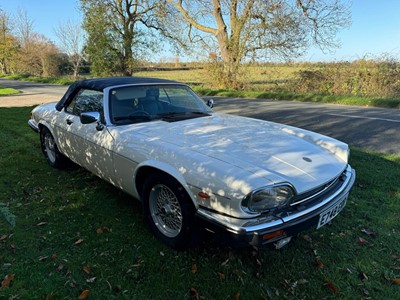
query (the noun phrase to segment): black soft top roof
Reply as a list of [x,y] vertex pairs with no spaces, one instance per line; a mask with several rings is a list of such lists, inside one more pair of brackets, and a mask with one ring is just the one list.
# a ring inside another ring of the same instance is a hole
[[135,77],[109,77],[105,78],[99,78],[83,80],[77,81],[71,84],[64,95],[56,105],[56,110],[61,111],[65,104],[69,103],[69,100],[74,97],[77,92],[81,89],[87,89],[99,91],[103,91],[105,88],[114,86],[130,84],[176,84],[180,82],[168,80],[155,78]]

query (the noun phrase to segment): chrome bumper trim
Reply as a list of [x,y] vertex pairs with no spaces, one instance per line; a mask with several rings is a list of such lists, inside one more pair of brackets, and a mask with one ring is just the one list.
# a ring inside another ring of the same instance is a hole
[[38,133],[39,131],[39,130],[38,126],[34,120],[30,119],[28,122],[28,124],[32,130]]

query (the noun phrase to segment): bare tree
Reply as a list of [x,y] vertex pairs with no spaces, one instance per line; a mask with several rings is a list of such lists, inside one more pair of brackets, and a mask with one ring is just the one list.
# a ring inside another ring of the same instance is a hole
[[58,27],[54,29],[54,31],[59,41],[61,48],[68,56],[70,62],[73,68],[73,77],[76,78],[78,77],[81,64],[82,64],[83,58],[84,32],[80,24],[72,22],[73,21],[69,20],[62,24],[60,23]]
[[182,44],[195,43],[200,43],[207,46],[214,45],[218,48],[223,66],[223,79],[226,86],[234,88],[238,86],[237,75],[240,64],[245,58],[261,58],[274,55],[286,58],[292,58],[301,54],[311,44],[315,44],[324,49],[330,49],[338,44],[335,38],[338,31],[350,23],[349,7],[341,0],[165,0],[165,5],[159,15],[160,27],[167,36],[172,37]]
[[23,47],[31,40],[33,35],[35,34],[34,29],[34,22],[29,18],[27,13],[26,10],[19,8],[17,11],[16,17],[14,19],[14,30],[17,37],[22,48]]

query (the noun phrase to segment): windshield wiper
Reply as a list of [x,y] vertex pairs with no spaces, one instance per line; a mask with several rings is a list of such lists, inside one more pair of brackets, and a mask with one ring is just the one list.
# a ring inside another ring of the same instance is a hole
[[181,112],[171,112],[161,113],[156,116],[159,117],[164,120],[181,120],[193,118],[203,116],[210,116],[211,114],[206,112],[196,111],[185,111]]
[[140,122],[147,121],[151,121],[153,118],[151,116],[143,115],[127,115],[129,116],[124,116],[114,117],[114,121],[122,121],[126,120],[135,121],[135,123]]

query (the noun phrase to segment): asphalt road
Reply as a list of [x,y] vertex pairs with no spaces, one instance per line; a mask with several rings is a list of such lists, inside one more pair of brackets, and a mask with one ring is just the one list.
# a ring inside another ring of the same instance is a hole
[[294,126],[313,131],[338,139],[356,147],[390,154],[400,154],[400,110],[396,109],[388,109],[334,105],[329,104],[307,103],[291,101],[279,101],[255,99],[223,98],[214,98],[215,102],[214,110],[223,112],[262,119]]
[[[391,154],[400,154],[400,109],[388,109],[357,107],[289,101],[279,101],[260,99],[250,99],[214,97],[215,103],[215,111],[257,118],[290,125],[310,130],[339,139],[355,147]],[[64,93],[68,86],[53,85],[0,79],[0,86],[14,88],[22,91],[24,95],[28,95],[42,99],[50,98],[58,100]],[[207,99],[212,97],[203,97]]]
[[61,97],[65,92],[68,87],[69,86],[51,84],[47,84],[31,82],[4,79],[0,79],[0,86],[5,87],[13,88],[22,92],[21,96],[22,95],[40,95],[53,96],[57,98]]

